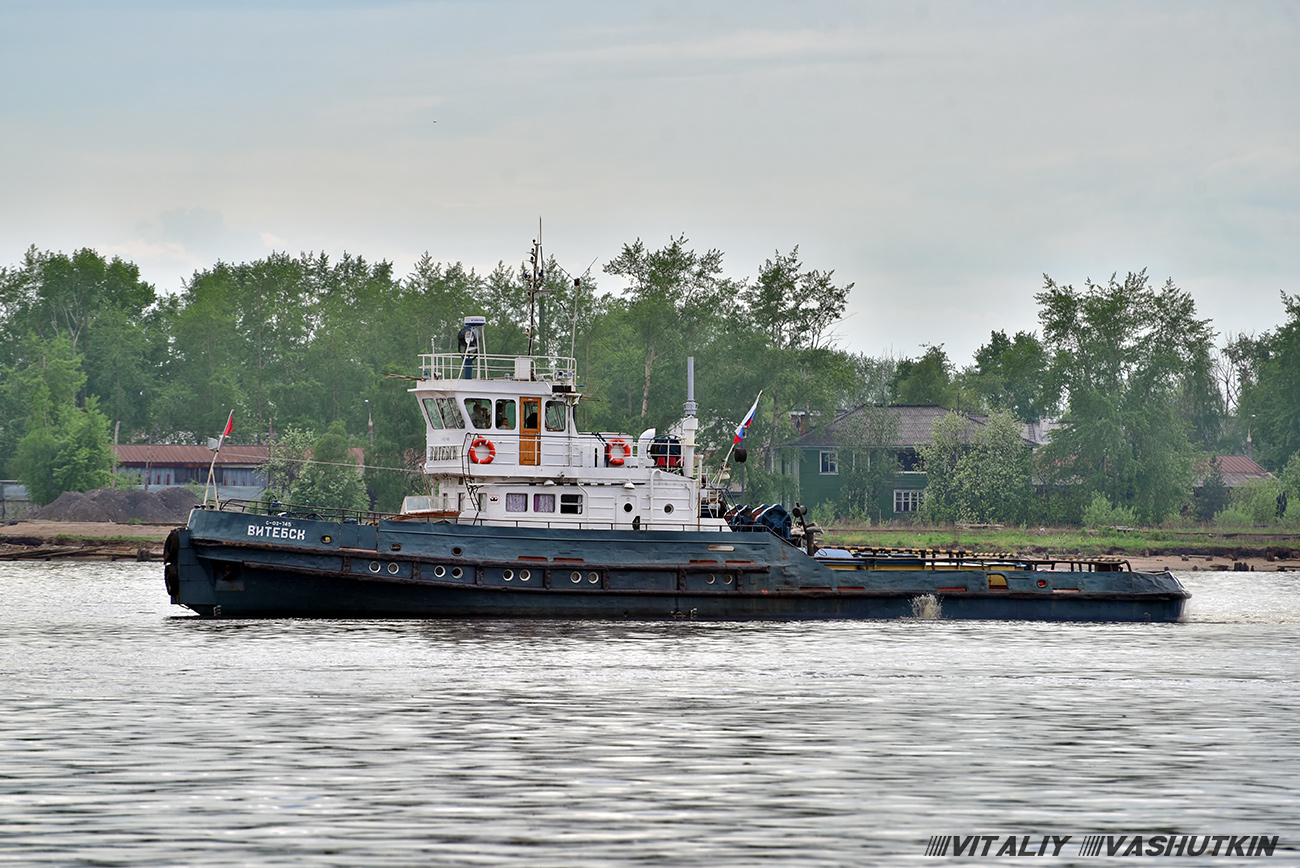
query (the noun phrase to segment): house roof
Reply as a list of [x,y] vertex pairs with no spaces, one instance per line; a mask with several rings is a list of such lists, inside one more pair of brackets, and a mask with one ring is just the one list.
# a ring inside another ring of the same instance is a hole
[[[1253,479],[1268,479],[1274,476],[1249,457],[1244,455],[1222,455],[1217,457],[1221,474],[1225,484],[1229,488],[1236,488]],[[1199,487],[1203,484],[1209,472],[1208,465],[1203,465],[1197,469],[1197,478],[1195,485]]]
[[[840,445],[841,437],[858,425],[869,425],[868,411],[884,411],[894,415],[899,422],[890,443],[877,444],[894,448],[914,448],[932,443],[934,426],[951,412],[947,408],[931,405],[904,405],[884,407],[860,407],[842,414],[822,428],[808,433],[793,441],[793,445],[803,448],[834,448]],[[964,442],[972,442],[974,431],[987,425],[988,416],[976,414],[962,414],[967,418],[967,424],[963,437]],[[1024,438],[1030,443],[1035,442],[1030,438]]]
[[[117,463],[124,466],[207,466],[213,461],[213,452],[205,446],[193,445],[153,444],[116,445]],[[217,457],[216,464],[223,466],[255,466],[265,464],[268,457],[268,447],[264,446],[231,444],[223,446]]]

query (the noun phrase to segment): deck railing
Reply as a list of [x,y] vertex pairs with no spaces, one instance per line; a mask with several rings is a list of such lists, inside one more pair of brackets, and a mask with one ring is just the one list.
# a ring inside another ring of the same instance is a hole
[[422,379],[497,379],[536,380],[572,385],[576,378],[576,360],[572,358],[552,356],[499,355],[448,353],[420,354]]
[[374,525],[381,519],[396,518],[396,514],[339,508],[287,504],[275,501],[236,499],[232,498],[220,501],[216,508],[220,511],[279,517],[319,520],[343,523]]

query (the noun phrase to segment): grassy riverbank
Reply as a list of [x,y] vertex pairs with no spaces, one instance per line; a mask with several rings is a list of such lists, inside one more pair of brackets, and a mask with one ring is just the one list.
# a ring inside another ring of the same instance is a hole
[[1075,554],[1089,556],[1109,554],[1137,557],[1196,555],[1245,558],[1289,558],[1300,555],[1300,534],[1248,530],[1226,531],[1208,528],[1187,529],[1137,528],[1130,530],[1091,530],[1079,528],[995,528],[946,526],[874,527],[865,525],[837,524],[826,528],[827,542],[834,544],[913,548],[936,548],[1060,555]]
[[[1016,528],[896,526],[876,527],[859,524],[836,524],[825,530],[828,544],[909,548],[960,549],[982,552],[1006,552],[1051,556],[1121,555],[1146,568],[1201,569],[1232,568],[1236,562],[1248,562],[1252,569],[1300,569],[1300,533],[1270,532],[1264,530],[1148,529],[1090,531],[1082,528]],[[0,560],[30,558],[110,556],[114,558],[129,557],[161,557],[162,542],[174,526],[78,522],[37,522],[0,526]]]

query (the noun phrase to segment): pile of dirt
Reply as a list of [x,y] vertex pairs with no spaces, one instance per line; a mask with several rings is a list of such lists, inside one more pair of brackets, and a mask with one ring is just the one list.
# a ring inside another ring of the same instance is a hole
[[37,520],[126,523],[131,521],[149,524],[183,524],[192,508],[201,502],[194,493],[184,488],[164,488],[156,491],[100,489],[82,493],[66,492],[30,518]]

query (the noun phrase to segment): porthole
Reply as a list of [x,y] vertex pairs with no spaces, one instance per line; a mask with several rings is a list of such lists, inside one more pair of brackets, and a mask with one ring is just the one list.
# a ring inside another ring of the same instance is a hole
[[393,551],[401,551],[402,547],[400,543],[392,543],[389,548]]
[[715,574],[708,574],[706,579],[706,583],[711,585],[716,582],[716,578]]
[[459,557],[462,553],[462,547],[453,547],[452,552],[453,555]]
[[664,512],[667,514],[671,514],[674,510],[673,504],[669,503],[664,506]]
[[1037,581],[1037,586],[1044,589],[1047,585],[1047,581],[1041,579]]
[[437,565],[434,569],[434,576],[440,578],[446,575],[446,568],[442,565]]
[[595,572],[590,572],[588,575],[588,582],[594,585],[600,583],[600,577],[599,573]]
[[332,536],[328,535],[323,535],[321,538],[321,543],[328,544],[332,543]]
[[526,569],[522,569],[519,574],[520,581],[528,581],[531,577],[530,571]]
[[582,582],[582,577],[581,573],[577,571],[573,571],[571,574],[571,581],[576,584]]
[[387,571],[391,574],[395,575],[399,572],[400,566],[396,563],[389,563],[387,567]]
[[623,505],[623,511],[628,513],[632,512],[634,507],[632,503],[628,502]]
[[377,561],[371,561],[368,566],[369,570],[373,573],[377,573],[380,572],[381,566]]
[[505,581],[512,581],[514,577],[514,572],[510,569],[505,569],[503,572],[503,577]]
[[459,567],[454,567],[451,572],[452,578],[455,579],[460,579],[463,575],[463,570]]
[[733,580],[732,575],[728,574],[724,574],[723,581],[723,585],[728,585],[732,584]]

